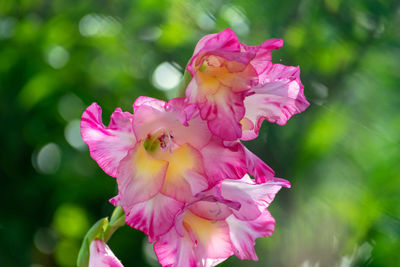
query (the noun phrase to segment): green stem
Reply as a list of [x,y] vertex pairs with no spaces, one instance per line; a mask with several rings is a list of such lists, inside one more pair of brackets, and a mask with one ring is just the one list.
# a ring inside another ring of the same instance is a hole
[[109,221],[107,217],[101,219],[94,224],[88,232],[83,240],[79,253],[77,261],[77,267],[87,267],[88,265],[90,254],[90,246],[91,242],[95,239],[102,239],[106,244],[116,230],[124,225],[125,225],[125,215],[121,207],[117,206],[114,210]]
[[177,97],[185,97],[185,93],[187,85],[188,85],[192,78],[189,72],[190,71],[185,70],[184,74],[181,80],[178,85],[177,85],[175,89],[177,94]]
[[117,206],[112,213],[110,221],[106,228],[104,232],[103,238],[104,242],[106,242],[107,243],[115,231],[119,228],[125,225],[125,215],[121,207],[119,206]]

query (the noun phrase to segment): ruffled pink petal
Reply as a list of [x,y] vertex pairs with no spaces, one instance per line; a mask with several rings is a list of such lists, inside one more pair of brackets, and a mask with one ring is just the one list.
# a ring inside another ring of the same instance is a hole
[[208,142],[211,137],[211,133],[208,129],[207,124],[199,118],[194,116],[190,121],[188,121],[190,116],[184,108],[184,98],[176,98],[167,103],[163,101],[147,97],[140,97],[135,101],[134,106],[135,114],[133,122],[134,131],[138,140],[144,140],[150,135],[159,131],[163,131],[173,136],[174,142],[180,145],[187,143],[198,149],[202,148]]
[[209,97],[207,101],[198,105],[202,119],[207,119],[209,130],[215,135],[225,140],[236,140],[242,136],[242,128],[240,122],[245,113],[245,110],[243,102],[243,94],[239,93],[232,93],[228,88],[220,89],[216,94],[211,97]]
[[[220,220],[229,214],[233,213],[233,210],[240,210],[241,205],[238,201],[234,200],[227,199],[222,196],[221,189],[222,183],[220,182],[207,190],[199,193],[196,195],[197,201],[191,203],[187,206],[191,211],[197,215],[206,219],[215,220]],[[179,233],[181,233],[181,229],[177,228]],[[195,204],[202,203],[198,206]]]
[[248,172],[248,173],[254,177],[257,184],[258,183],[264,183],[269,180],[274,179],[275,173],[267,164],[249,150],[243,145],[242,144],[245,155]]
[[183,217],[183,224],[191,239],[196,248],[195,254],[196,252],[197,261],[203,264],[205,263],[207,259],[225,259],[233,254],[229,234],[229,228],[226,222],[223,220],[218,221],[208,220],[196,215],[188,210]]
[[193,75],[194,70],[191,66],[193,65],[193,61],[197,58],[198,54],[207,51],[212,51],[219,50],[223,51],[232,52],[240,51],[240,45],[237,37],[235,33],[231,29],[227,28],[219,33],[212,34],[204,36],[197,44],[194,51],[193,56],[187,66],[187,70]]
[[163,185],[168,166],[168,162],[162,160],[158,160],[149,155],[144,148],[143,143],[138,143],[121,162],[118,171],[119,173],[117,178],[120,200],[122,206],[128,206],[151,199],[157,194],[159,193]]
[[206,201],[202,200],[204,201],[198,201],[189,206],[189,210],[196,215],[205,219],[217,221],[218,220],[224,220],[229,216],[233,213],[232,212],[231,207],[222,202],[216,201]]
[[230,28],[226,28],[226,29],[218,33],[212,34],[207,35],[200,40],[196,46],[194,51],[194,55],[200,52],[205,50],[207,51],[214,50],[233,51],[237,51],[239,50],[239,46],[238,39],[236,35]]
[[159,100],[147,97],[139,97],[133,105],[135,114],[133,122],[133,127],[137,140],[143,141],[150,135],[162,129],[167,128],[171,125],[174,125],[180,122],[173,116],[165,112],[165,108],[166,102]]
[[130,226],[143,232],[149,236],[149,242],[151,242],[167,232],[174,224],[175,216],[183,209],[184,203],[183,203],[159,193],[151,199],[146,201],[131,205],[124,205],[124,203],[115,198],[111,201],[116,206],[120,205],[124,209],[126,217],[125,221]]
[[277,192],[283,187],[290,187],[290,183],[286,180],[277,178],[268,181],[262,184],[257,184],[246,174],[241,180],[235,180],[227,179],[222,181],[221,186],[221,194],[222,198],[240,203],[241,205],[239,210],[232,210],[234,215],[241,220],[253,220],[260,216],[259,206],[261,205],[267,207],[273,200]]
[[141,106],[150,106],[154,109],[161,111],[163,111],[165,107],[166,103],[165,101],[157,99],[151,97],[143,96],[139,96],[135,101],[133,105],[133,109],[135,114]]
[[[208,128],[213,134],[227,140],[236,140],[242,135],[242,128],[239,122],[244,115],[245,112],[243,104],[243,94],[236,94],[229,92],[228,88],[220,89],[216,90],[220,97],[216,99],[216,95],[205,95],[199,87],[195,79],[193,79],[186,89],[187,102],[189,106],[196,105],[199,111],[200,118],[207,122]],[[218,89],[220,84],[215,84]],[[234,118],[236,117],[240,118],[237,120]]]
[[204,173],[203,168],[201,172],[197,172],[192,170],[189,170],[185,172],[185,178],[188,183],[189,184],[192,195],[194,197],[200,192],[204,191],[205,190],[209,187],[209,182],[206,177]]
[[104,126],[102,122],[102,110],[96,103],[92,103],[83,113],[81,121],[81,135],[84,142],[88,145],[91,156],[106,173],[114,177],[116,177],[118,173],[117,169],[120,162],[127,154],[130,149],[135,145],[136,141],[132,126],[133,115],[127,112],[123,112],[118,107],[111,116],[111,119],[108,127]]
[[90,245],[89,267],[124,267],[121,263],[113,253],[109,247],[102,241],[98,239],[94,239]]
[[248,46],[242,43],[240,43],[241,49],[242,52],[246,52],[254,54],[254,55],[251,61],[251,64],[258,74],[260,74],[264,72],[269,63],[272,59],[271,55],[273,50],[278,49],[280,49],[283,45],[283,40],[281,39],[270,39],[258,46]]
[[213,138],[200,152],[201,152],[203,160],[203,165],[206,166],[205,171],[211,185],[215,184],[219,181],[225,179],[239,179],[247,173],[246,161],[243,149],[241,144],[233,141],[231,145],[225,146],[221,140],[217,138]]
[[203,266],[206,267],[213,267],[221,263],[227,259],[224,258],[222,259],[206,259],[202,261]]
[[177,118],[178,118],[182,125],[188,126],[188,122],[192,116],[196,111],[196,107],[192,105],[191,107],[186,105],[184,101],[186,99],[183,97],[177,97],[179,98],[174,98],[169,100],[169,101],[165,106],[165,110],[169,112],[175,112],[176,115],[177,113]]
[[265,237],[270,236],[274,232],[275,222],[274,218],[270,214],[267,209],[260,208],[261,215],[254,220],[250,221],[244,221],[240,220],[233,215],[227,218],[226,221],[228,223],[230,231],[230,237],[234,251],[235,255],[240,259],[245,259],[258,260],[257,256],[254,249],[255,239],[259,237]]
[[227,258],[233,254],[229,233],[229,229],[227,223],[223,220],[218,221],[208,220],[198,216],[187,209],[186,211],[177,216],[176,223],[176,227],[171,229],[166,235],[160,237],[154,246],[156,254],[162,266],[214,266]]
[[161,190],[162,193],[179,201],[186,202],[190,202],[194,200],[194,195],[208,188],[208,182],[204,175],[202,160],[201,156],[197,150],[188,144],[184,144],[170,153],[168,151],[168,167],[163,186]]
[[264,118],[270,122],[283,125],[295,114],[304,111],[309,105],[304,95],[303,85],[300,80],[300,71],[298,67],[293,67],[270,63],[268,67],[260,76],[260,85],[250,90],[248,95],[244,101],[246,112],[242,121],[242,125],[243,133],[242,140],[250,140],[256,138]]
[[185,126],[174,126],[173,135],[174,133],[174,138],[177,144],[180,145],[187,143],[197,149],[201,149],[211,140],[212,134],[209,129],[206,122],[199,117],[201,116],[197,116],[198,112],[196,108],[191,105],[189,106],[185,104],[185,98],[174,98],[169,101],[167,107],[167,111],[178,113],[178,112],[182,113],[183,112],[186,119],[186,123]]
[[197,262],[192,242],[189,237],[187,233],[183,236],[179,235],[173,227],[171,230],[154,243],[154,250],[160,264],[164,267],[177,267],[184,266],[193,267],[197,267]]

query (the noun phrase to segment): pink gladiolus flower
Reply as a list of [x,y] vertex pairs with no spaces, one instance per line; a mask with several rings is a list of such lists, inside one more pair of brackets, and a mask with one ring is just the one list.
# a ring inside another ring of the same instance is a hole
[[161,265],[170,267],[177,266],[214,266],[234,254],[241,259],[258,259],[254,249],[255,239],[259,237],[265,237],[271,235],[274,230],[275,221],[268,211],[267,208],[281,187],[290,187],[289,181],[281,179],[274,179],[262,184],[257,184],[247,175],[239,180],[224,180],[208,191],[202,193],[203,199],[187,206],[177,217],[175,227],[171,228],[165,235],[161,236],[154,246],[155,251]]
[[[290,182],[276,177],[273,170],[243,145],[241,141],[257,138],[263,120],[283,125],[295,114],[303,111],[310,105],[305,98],[299,68],[271,63],[271,52],[283,46],[283,41],[278,39],[268,40],[258,46],[247,46],[239,42],[233,30],[227,29],[219,33],[208,35],[200,40],[187,67],[192,78],[187,87],[185,98],[175,98],[167,102],[148,97],[139,97],[133,104],[133,114],[116,108],[107,127],[102,122],[102,109],[95,103],[89,106],[82,115],[81,124],[82,140],[88,145],[91,156],[106,173],[115,178],[118,185],[118,194],[110,200],[113,205],[122,207],[127,225],[144,232],[154,244],[155,253],[162,266],[174,267],[183,266],[213,267],[234,254],[241,259],[258,260],[254,247],[256,238],[270,236],[274,232],[275,221],[267,209],[281,187],[290,187]],[[89,266],[123,266],[104,242],[97,239],[90,244]],[[103,218],[89,231],[81,251],[78,264],[85,265],[87,260],[87,240],[92,239],[99,227],[103,227],[107,219]],[[110,233],[121,226],[122,212],[119,207],[112,216],[106,232]]]
[[152,241],[166,232],[173,226],[175,215],[182,210],[185,204],[196,200],[196,195],[218,183],[222,178],[239,179],[247,172],[255,176],[258,182],[263,182],[273,177],[273,171],[264,163],[249,151],[239,142],[225,142],[211,133],[205,121],[201,119],[196,110],[185,109],[184,98],[175,98],[167,103],[163,101],[147,97],[139,97],[134,104],[134,115],[117,109],[112,115],[109,127],[104,126],[101,119],[101,108],[95,103],[88,107],[82,116],[81,125],[81,132],[83,140],[88,144],[91,155],[105,172],[117,178],[119,193],[111,202],[122,207],[125,211],[127,224],[146,233]]
[[187,68],[193,78],[186,89],[186,103],[196,105],[199,109],[201,118],[208,121],[208,125],[212,133],[225,140],[235,140],[239,138],[243,140],[250,140],[257,137],[261,124],[264,119],[283,126],[291,116],[305,110],[309,105],[304,96],[303,87],[299,75],[300,71],[298,67],[292,67],[271,63],[271,53],[273,49],[278,49],[283,45],[283,41],[279,39],[268,40],[258,46],[247,46],[239,42],[233,30],[227,29],[217,34],[211,34],[204,37],[198,42]]
[[124,267],[121,263],[113,253],[109,247],[102,241],[98,239],[94,239],[90,245],[89,267]]

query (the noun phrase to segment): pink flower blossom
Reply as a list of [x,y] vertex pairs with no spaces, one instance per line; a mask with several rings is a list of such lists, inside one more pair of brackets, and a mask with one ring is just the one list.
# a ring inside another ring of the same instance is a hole
[[106,243],[98,239],[94,239],[90,245],[89,267],[124,267],[121,263],[113,253]]
[[[256,238],[269,236],[274,232],[275,221],[267,209],[281,187],[290,187],[290,182],[276,177],[273,170],[243,145],[241,141],[255,139],[264,120],[283,125],[295,114],[304,111],[309,105],[304,95],[299,68],[271,63],[272,50],[280,48],[283,44],[282,40],[274,39],[268,40],[258,46],[247,46],[239,42],[237,37],[229,28],[219,33],[208,35],[200,40],[187,67],[192,78],[186,89],[186,98],[175,98],[167,102],[148,97],[139,97],[133,104],[133,114],[116,108],[107,127],[102,123],[102,109],[95,103],[89,106],[81,117],[81,138],[87,143],[91,156],[106,173],[116,178],[119,193],[109,201],[114,205],[122,207],[127,225],[144,232],[154,244],[154,250],[162,266],[214,266],[234,254],[241,259],[258,260],[254,247]],[[123,266],[103,241],[96,239],[90,245],[89,266]],[[110,220],[113,230],[123,222],[122,211],[119,207]],[[86,265],[88,238],[83,245]],[[108,222],[105,217],[100,222]],[[98,235],[88,234],[92,238]]]
[[117,178],[119,192],[117,196],[111,200],[112,204],[121,206],[125,210],[127,224],[146,233],[152,241],[166,232],[173,226],[175,215],[182,210],[185,204],[196,200],[196,195],[208,189],[223,179],[239,179],[248,172],[256,177],[257,182],[263,182],[273,177],[273,171],[257,157],[246,149],[239,141],[225,142],[220,138],[213,136],[204,120],[199,116],[198,111],[185,109],[184,98],[176,98],[167,102],[147,97],[139,97],[133,105],[134,115],[117,109],[112,115],[109,127],[103,125],[101,117],[101,108],[95,103],[88,107],[82,116],[81,125],[81,133],[84,141],[88,144],[91,155],[105,172]]
[[219,33],[207,35],[198,42],[187,68],[193,78],[186,89],[186,103],[196,105],[199,109],[201,118],[208,121],[208,125],[212,133],[226,140],[235,140],[239,138],[247,141],[257,137],[261,124],[264,119],[283,126],[291,116],[305,110],[309,104],[304,96],[303,87],[299,75],[300,71],[298,67],[291,67],[271,63],[271,53],[273,49],[278,49],[283,45],[283,41],[279,39],[268,40],[258,46],[247,46],[239,42],[233,30],[227,29]]
[[239,180],[224,180],[211,189],[202,193],[202,199],[186,206],[184,210],[177,216],[175,226],[172,228],[155,243],[154,248],[157,256],[162,266],[214,266],[234,254],[241,259],[258,259],[254,249],[255,239],[259,237],[265,237],[271,235],[274,230],[275,221],[268,211],[267,208],[281,187],[291,187],[288,181],[281,179],[274,179],[258,185],[247,175]]

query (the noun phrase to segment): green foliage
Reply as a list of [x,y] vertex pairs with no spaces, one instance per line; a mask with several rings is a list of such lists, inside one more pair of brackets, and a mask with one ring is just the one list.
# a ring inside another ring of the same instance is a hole
[[[273,53],[273,62],[289,65],[299,65],[306,95],[312,104],[309,109],[293,118],[283,127],[264,122],[259,139],[245,144],[270,165],[280,177],[290,179],[293,188],[279,193],[271,207],[271,212],[277,220],[276,231],[272,237],[258,240],[256,248],[260,262],[239,261],[232,256],[223,266],[359,266],[397,266],[400,261],[400,140],[400,35],[399,0],[340,0],[224,1],[166,0],[162,1],[24,0],[2,0],[0,4],[0,97],[1,141],[0,166],[2,211],[0,215],[0,261],[2,266],[75,266],[80,244],[90,225],[110,214],[112,207],[107,200],[116,195],[116,180],[106,175],[90,157],[86,147],[79,138],[79,119],[85,107],[96,101],[104,109],[103,120],[107,125],[111,112],[117,107],[131,112],[133,100],[142,95],[164,99],[183,93],[176,72],[168,72],[168,68],[175,68],[182,74],[197,41],[204,35],[231,27],[245,44],[256,45],[269,38],[284,38],[285,44],[282,49]],[[109,242],[110,247],[126,266],[153,266],[155,258],[141,233],[124,225]],[[169,85],[158,90],[157,79]],[[188,83],[186,72],[181,84]],[[155,71],[162,64],[168,67]]]

